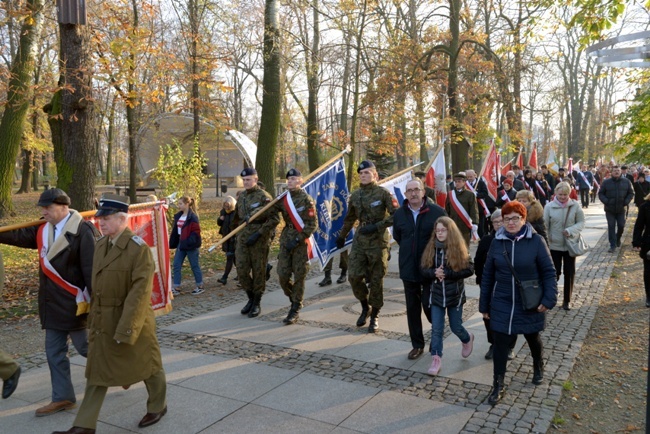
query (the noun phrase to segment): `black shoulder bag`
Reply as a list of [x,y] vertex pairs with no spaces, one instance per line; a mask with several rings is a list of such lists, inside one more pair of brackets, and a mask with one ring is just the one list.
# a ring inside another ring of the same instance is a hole
[[504,243],[504,255],[510,268],[521,297],[523,308],[527,311],[536,311],[542,299],[542,289],[538,280],[521,281],[512,265]]

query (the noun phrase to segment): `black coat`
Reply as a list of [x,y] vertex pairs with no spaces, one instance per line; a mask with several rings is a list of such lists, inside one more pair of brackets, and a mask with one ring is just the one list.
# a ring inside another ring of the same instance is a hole
[[[422,276],[426,279],[431,281],[430,286],[429,300],[422,299],[422,304],[428,309],[432,305],[440,307],[450,307],[465,305],[466,299],[464,284],[464,279],[471,276],[474,272],[474,264],[470,259],[468,267],[459,271],[455,271],[448,266],[446,259],[446,250],[437,247],[434,265],[430,268],[425,268],[421,270]],[[441,282],[435,277],[436,268],[443,264],[445,279]]]
[[632,246],[641,248],[640,255],[644,260],[648,251],[650,251],[650,201],[645,201],[639,208],[637,218],[634,226]]
[[480,285],[482,280],[483,268],[487,259],[488,252],[491,244],[494,239],[495,235],[493,232],[481,237],[476,252],[474,259],[474,263],[476,279],[476,283]]
[[646,181],[642,182],[633,182],[634,194],[635,194],[634,201],[638,208],[643,204],[645,200],[645,196],[647,196],[650,192],[650,182]]
[[427,199],[420,211],[414,223],[413,215],[408,205],[408,200],[405,200],[403,204],[395,213],[393,217],[393,237],[399,246],[399,264],[400,278],[405,281],[418,282],[421,280],[420,269],[420,262],[422,254],[433,232],[435,222],[439,217],[448,216],[444,209],[434,203],[430,198],[425,198]]
[[603,182],[599,191],[599,199],[604,205],[605,212],[616,213],[621,213],[625,211],[625,206],[627,206],[633,198],[634,194],[632,184],[627,178],[621,176],[617,178],[611,177],[603,181]]
[[[226,213],[226,212],[223,208],[220,212],[220,217],[224,217],[223,221],[219,218],[217,219],[217,223],[219,227],[219,233],[223,238],[230,233],[232,229],[231,227],[233,219],[235,214],[234,211],[230,213]],[[236,246],[236,237],[234,236],[229,238],[226,242],[222,244],[222,251],[234,253]]]

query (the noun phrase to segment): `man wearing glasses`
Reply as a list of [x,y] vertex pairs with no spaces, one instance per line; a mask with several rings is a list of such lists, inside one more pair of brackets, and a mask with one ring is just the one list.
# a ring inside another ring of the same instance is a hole
[[[404,285],[408,327],[413,348],[408,355],[408,359],[417,359],[423,354],[424,346],[424,340],[421,317],[422,307],[421,301],[423,297],[428,298],[429,284],[423,280],[420,274],[420,264],[421,256],[432,234],[435,222],[440,217],[447,215],[443,208],[434,203],[432,199],[426,196],[423,183],[420,179],[413,179],[406,184],[406,199],[393,217],[393,237],[399,245],[399,273]],[[426,316],[431,323],[430,310],[424,309]]]

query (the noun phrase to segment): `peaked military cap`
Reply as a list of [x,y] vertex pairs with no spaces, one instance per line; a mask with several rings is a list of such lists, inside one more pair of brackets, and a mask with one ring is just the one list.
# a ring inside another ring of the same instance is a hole
[[251,176],[253,175],[257,175],[257,172],[255,168],[249,167],[250,168],[245,168],[240,174],[241,177]]
[[288,178],[292,176],[301,176],[301,172],[298,169],[292,168],[287,172],[286,177],[287,178]]
[[41,194],[37,203],[37,206],[46,207],[54,203],[64,205],[70,205],[71,201],[69,197],[62,189],[56,188],[52,188],[47,190],[46,190]]
[[360,173],[360,171],[365,169],[374,168],[376,167],[374,163],[368,160],[363,160],[359,165],[357,169],[357,173]]
[[99,202],[99,206],[95,216],[104,216],[113,214],[119,212],[123,212],[128,213],[129,205],[129,197],[114,194],[104,193]]
[[417,171],[413,174],[417,177],[420,178],[422,178],[426,177],[426,173],[423,171]]
[[466,179],[466,175],[465,172],[459,172],[453,175],[453,177],[454,181],[456,179],[461,179],[465,180]]

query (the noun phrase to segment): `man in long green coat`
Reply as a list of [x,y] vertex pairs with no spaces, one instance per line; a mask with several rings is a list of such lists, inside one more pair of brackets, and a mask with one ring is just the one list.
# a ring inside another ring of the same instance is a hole
[[92,274],[93,291],[89,317],[89,349],[86,371],[87,383],[84,397],[72,429],[57,434],[89,434],[95,432],[98,416],[108,387],[121,386],[126,389],[133,384],[144,380],[149,396],[147,402],[147,412],[140,422],[138,427],[146,427],[159,421],[166,413],[166,379],[156,334],[154,314],[150,303],[155,265],[149,246],[127,227],[128,197],[107,194],[102,197],[97,214],[101,231],[104,236],[96,243]]

